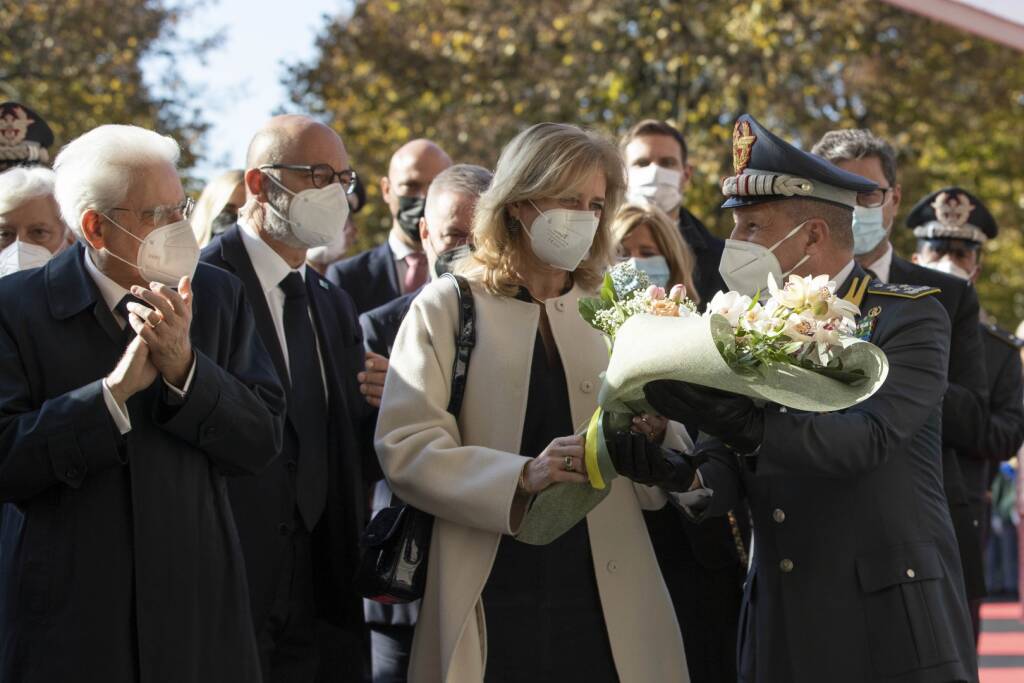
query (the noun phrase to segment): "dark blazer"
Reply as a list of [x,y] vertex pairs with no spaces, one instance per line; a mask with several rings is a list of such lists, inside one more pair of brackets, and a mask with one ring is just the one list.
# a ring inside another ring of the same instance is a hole
[[365,349],[389,358],[400,326],[409,310],[414,299],[422,287],[415,291],[398,297],[382,305],[360,315],[359,320],[363,333]]
[[[349,408],[359,397],[355,376],[363,364],[362,338],[350,297],[307,267],[306,281],[311,311],[323,361],[328,393],[328,490],[325,510],[313,533],[314,579],[318,615],[359,636],[362,631],[362,605],[351,586],[358,559],[358,539],[365,525],[365,495],[361,484],[360,445]],[[296,520],[294,468],[298,453],[297,435],[290,416],[287,420],[281,457],[259,476],[230,482],[230,495],[246,558],[255,623],[258,631],[269,613],[282,562],[290,545],[288,537]],[[287,367],[266,299],[240,235],[237,225],[215,238],[203,251],[200,260],[233,273],[241,280],[255,316],[255,330],[268,349],[283,385],[287,386]]]
[[951,322],[951,333],[949,351],[948,386],[944,395],[942,428],[943,444],[942,460],[944,489],[949,503],[960,550],[968,599],[978,599],[986,595],[981,547],[979,510],[969,508],[969,501],[983,497],[987,488],[978,477],[966,478],[964,471],[972,469],[967,453],[982,440],[988,421],[988,382],[979,326],[979,305],[976,292],[970,283],[957,277],[925,268],[893,255],[890,276],[890,282],[936,287],[941,290],[936,297],[946,310]]
[[680,234],[694,252],[696,264],[693,275],[695,285],[701,298],[702,305],[708,302],[716,292],[728,290],[719,272],[719,267],[725,241],[711,234],[700,220],[685,208],[681,206],[678,224]]
[[[714,492],[706,514],[721,515],[746,495],[755,519],[754,561],[746,584],[739,640],[740,681],[763,683],[789,682],[867,683],[873,681],[932,683],[977,680],[977,663],[956,541],[942,485],[940,458],[942,397],[945,390],[949,332],[948,317],[932,295],[915,299],[880,293],[886,286],[876,282],[860,304],[863,312],[879,307],[870,340],[888,355],[888,378],[874,396],[845,411],[819,414],[789,411],[774,405],[766,409],[763,442],[756,457],[716,455],[700,468],[705,485]],[[858,266],[839,290],[843,295],[864,272]]]
[[402,295],[402,293],[393,253],[387,241],[376,247],[331,265],[326,272],[327,279],[348,293],[355,305],[356,311],[360,314],[380,306]]
[[228,498],[225,476],[260,472],[276,455],[282,439],[284,396],[267,352],[254,332],[254,321],[237,278],[201,263],[195,274],[191,337],[197,363],[188,396],[175,404],[160,379],[126,401],[132,429],[122,438],[104,402],[100,380],[113,369],[124,348],[123,334],[83,264],[84,250],[79,242],[40,268],[0,278],[0,500],[6,503],[0,545],[0,680],[47,683],[55,681],[184,681],[252,683],[261,676],[251,618],[242,553]]
[[[985,502],[984,493],[988,490],[991,470],[998,468],[998,463],[1014,456],[1024,441],[1024,392],[1022,388],[1022,368],[1020,349],[1024,342],[1005,330],[993,324],[983,323],[981,327],[989,390],[988,423],[976,447],[965,452],[967,456],[962,462],[965,480],[972,504],[978,506],[983,515]],[[981,495],[973,495],[977,490]]]

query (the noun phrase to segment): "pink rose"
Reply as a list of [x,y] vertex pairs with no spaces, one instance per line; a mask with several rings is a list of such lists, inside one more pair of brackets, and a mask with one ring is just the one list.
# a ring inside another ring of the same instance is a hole
[[666,295],[664,288],[652,285],[646,290],[646,298],[653,301],[665,299]]
[[671,290],[668,297],[671,300],[680,304],[686,297],[686,286],[681,284],[677,284],[672,286]]

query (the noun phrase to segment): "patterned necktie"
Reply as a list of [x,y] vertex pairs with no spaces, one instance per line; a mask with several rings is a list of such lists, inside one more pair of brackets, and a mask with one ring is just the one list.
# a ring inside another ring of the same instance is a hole
[[296,477],[296,504],[308,530],[312,531],[324,510],[327,490],[327,407],[314,331],[309,314],[306,284],[298,272],[290,272],[279,285],[286,295],[284,310],[284,325],[289,362],[290,388],[287,411],[288,417],[298,434],[299,448]]
[[425,254],[421,252],[413,252],[404,258],[407,265],[407,269],[405,275],[403,293],[408,293],[414,291],[426,283],[427,275],[427,260]]

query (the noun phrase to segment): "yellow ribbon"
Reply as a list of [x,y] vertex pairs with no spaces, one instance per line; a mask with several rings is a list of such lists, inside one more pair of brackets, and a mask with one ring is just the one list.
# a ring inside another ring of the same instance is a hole
[[595,489],[604,489],[606,485],[601,474],[598,462],[598,440],[600,437],[599,426],[599,422],[602,412],[600,407],[594,413],[590,420],[586,433],[585,442],[585,463],[590,484]]

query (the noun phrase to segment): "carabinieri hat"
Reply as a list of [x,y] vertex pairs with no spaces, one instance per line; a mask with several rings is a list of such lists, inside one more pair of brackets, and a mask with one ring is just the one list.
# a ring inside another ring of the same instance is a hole
[[43,164],[49,163],[48,148],[54,143],[54,134],[43,118],[27,107],[17,102],[9,101],[0,104],[0,166]]
[[995,238],[998,233],[997,223],[983,202],[962,188],[956,187],[947,187],[932,193],[917,202],[907,216],[906,225],[911,228],[918,239],[925,240],[956,239],[984,244],[987,240]]
[[803,151],[784,141],[766,129],[747,113],[736,120],[733,135],[733,153],[734,175],[724,179],[721,185],[722,193],[728,198],[721,208],[733,208],[774,201],[797,198],[813,199],[852,209],[857,207],[857,193],[875,191],[878,186],[872,181],[841,169],[819,156]]

